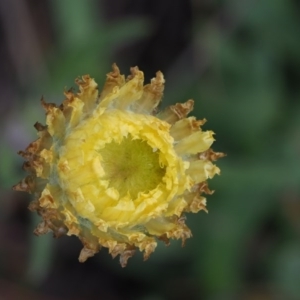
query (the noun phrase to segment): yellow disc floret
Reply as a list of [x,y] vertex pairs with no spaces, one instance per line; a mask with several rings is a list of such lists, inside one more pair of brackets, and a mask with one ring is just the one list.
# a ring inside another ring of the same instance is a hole
[[19,153],[27,160],[23,167],[31,174],[14,187],[16,190],[27,191],[35,194],[35,199],[30,206],[30,210],[35,210],[44,218],[35,231],[36,234],[42,234],[52,230],[55,236],[68,235],[78,235],[84,246],[78,260],[83,261],[95,254],[103,246],[108,248],[113,257],[120,255],[121,266],[125,266],[129,257],[133,255],[136,248],[143,252],[146,260],[157,245],[156,237],[168,243],[170,238],[182,239],[183,243],[192,234],[184,222],[183,212],[197,212],[206,209],[206,200],[201,193],[212,193],[207,186],[206,180],[219,173],[219,169],[211,162],[224,155],[212,151],[210,147],[214,140],[212,131],[202,131],[200,127],[206,120],[200,121],[186,115],[193,109],[193,100],[169,107],[157,114],[155,113],[162,96],[164,81],[162,73],[158,72],[150,84],[143,86],[143,73],[136,68],[131,69],[132,73],[126,80],[115,64],[112,72],[108,74],[102,93],[98,95],[97,84],[87,75],[76,81],[81,91],[76,95],[71,91],[65,92],[66,99],[60,107],[41,101],[47,113],[46,126],[37,123],[35,126],[39,133],[39,139],[29,145],[25,151]]
[[139,192],[148,192],[156,188],[164,176],[166,171],[165,166],[159,164],[159,157],[160,151],[155,151],[149,146],[145,140],[139,139],[133,139],[131,135],[127,136],[120,143],[113,141],[108,144],[103,148],[99,150],[102,166],[98,167],[104,170],[105,175],[101,178],[109,182],[109,188],[114,188],[115,192],[119,194],[120,198],[128,195],[131,199],[136,199]]

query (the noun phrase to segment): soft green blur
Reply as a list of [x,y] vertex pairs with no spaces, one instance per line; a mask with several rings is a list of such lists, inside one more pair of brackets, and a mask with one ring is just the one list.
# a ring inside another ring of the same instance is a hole
[[[195,102],[194,116],[208,119],[204,129],[212,130],[217,134],[213,150],[227,153],[227,157],[217,162],[222,174],[210,182],[210,187],[216,191],[213,195],[207,197],[209,214],[187,215],[187,224],[192,228],[193,236],[182,249],[179,242],[172,242],[170,247],[166,247],[161,243],[147,262],[142,262],[141,254],[129,260],[127,269],[122,269],[116,259],[112,261],[105,248],[98,254],[106,268],[118,276],[137,278],[148,287],[135,299],[180,299],[181,291],[192,290],[192,299],[300,299],[300,170],[299,166],[300,150],[300,40],[298,31],[300,27],[300,10],[295,1],[287,0],[243,1],[223,0],[214,6],[229,18],[222,27],[222,18],[202,18],[197,1],[193,1],[193,26],[188,47],[192,49],[194,57],[183,54],[166,70],[162,70],[166,77],[166,90],[163,101],[163,106],[193,98]],[[44,122],[44,114],[38,102],[42,93],[47,101],[59,103],[63,100],[62,88],[74,86],[74,78],[89,73],[101,86],[114,60],[120,65],[130,66],[133,62],[116,52],[123,47],[148,36],[153,30],[151,19],[144,17],[131,17],[112,22],[105,21],[101,14],[98,1],[51,0],[49,7],[55,39],[53,44],[40,50],[42,63],[17,86],[19,103],[1,123],[6,130],[0,145],[1,165],[0,171],[1,193],[6,196],[10,187],[23,177],[24,173],[17,171],[23,161],[15,155],[19,147],[24,147],[36,136],[32,126],[36,121]],[[52,239],[51,234],[38,238],[31,235],[32,228],[38,223],[37,217],[30,213],[32,225],[28,230],[30,248],[23,272],[15,281],[27,283],[32,290],[38,289],[51,270],[56,240]],[[14,201],[15,194],[2,197],[0,204],[0,224],[4,224],[9,217],[8,201]],[[6,278],[5,251],[6,245],[3,238],[0,245],[0,277]],[[19,141],[12,141],[10,127],[18,131],[14,135]],[[193,59],[193,70],[187,68],[190,64],[184,62]],[[148,79],[156,74],[145,74]],[[129,70],[121,69],[128,75]]]

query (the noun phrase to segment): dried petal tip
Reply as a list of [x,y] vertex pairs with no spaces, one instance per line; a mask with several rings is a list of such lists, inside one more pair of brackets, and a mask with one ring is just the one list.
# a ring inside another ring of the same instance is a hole
[[78,260],[82,262],[94,255],[103,247],[107,248],[113,258],[119,255],[121,267],[125,267],[129,258],[138,250],[144,253],[144,260],[147,260],[157,247],[157,240],[162,240],[168,246],[171,239],[182,239],[182,245],[193,235],[185,223],[185,214],[191,212],[207,211],[205,194],[211,194],[206,181],[221,172],[212,162],[225,155],[214,151],[210,148],[214,141],[213,131],[202,131],[201,126],[206,122],[187,115],[193,110],[194,100],[169,106],[160,113],[155,112],[163,94],[165,80],[160,70],[148,85],[143,85],[144,75],[137,67],[131,68],[131,73],[126,79],[114,63],[100,94],[96,82],[88,75],[75,79],[80,91],[75,94],[72,89],[65,91],[65,101],[58,107],[54,104],[48,103],[42,98],[41,102],[46,112],[46,126],[39,123],[34,124],[39,138],[30,144],[25,151],[18,152],[26,161],[22,168],[31,174],[13,187],[14,190],[32,193],[35,197],[28,208],[40,214],[43,220],[34,231],[37,236],[52,231],[55,237],[66,235],[77,235],[83,244]]

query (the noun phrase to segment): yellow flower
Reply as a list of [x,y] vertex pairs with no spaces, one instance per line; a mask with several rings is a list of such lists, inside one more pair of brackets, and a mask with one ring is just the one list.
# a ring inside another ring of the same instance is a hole
[[211,162],[224,155],[220,153],[214,153],[210,148],[214,140],[212,131],[202,131],[200,127],[205,121],[186,116],[193,110],[193,101],[189,99],[186,103],[170,106],[158,113],[156,109],[162,97],[164,86],[163,74],[159,71],[148,85],[143,86],[143,73],[136,67],[131,69],[131,74],[127,79],[121,75],[117,66],[113,64],[113,71],[109,73],[102,92],[98,95],[97,84],[87,75],[76,81],[80,91],[76,94],[71,91],[64,92],[66,98],[58,108],[55,104],[47,104],[42,98],[42,104],[46,112],[46,126],[35,123],[39,138],[28,146],[26,150],[18,153],[26,159],[23,168],[31,174],[14,187],[15,190],[33,193],[35,197],[29,208],[39,213],[43,219],[34,232],[38,235],[52,231],[56,237],[66,234],[78,236],[84,246],[78,259],[82,262],[99,251],[102,246],[107,247],[113,257],[120,255],[120,264],[125,266],[129,257],[133,255],[136,248],[144,252],[145,260],[156,249],[158,239],[163,240],[167,245],[172,238],[185,240],[191,236],[191,231],[185,224],[184,212],[206,211],[206,200],[202,193],[211,194],[205,181],[221,171]]

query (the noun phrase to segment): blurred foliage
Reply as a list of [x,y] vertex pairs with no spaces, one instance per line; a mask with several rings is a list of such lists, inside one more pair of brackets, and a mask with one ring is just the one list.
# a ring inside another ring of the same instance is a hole
[[[192,11],[192,26],[186,46],[170,65],[147,65],[147,59],[141,60],[141,53],[140,42],[159,34],[160,28],[152,14],[138,14],[108,19],[102,8],[105,1],[89,1],[53,0],[47,2],[54,39],[43,53],[47,70],[43,77],[31,77],[30,84],[24,89],[16,82],[20,100],[3,123],[5,129],[4,142],[0,146],[1,161],[0,176],[4,191],[24,175],[17,171],[22,160],[17,160],[15,153],[20,146],[27,146],[21,128],[27,128],[37,120],[43,122],[41,108],[37,108],[39,95],[44,94],[47,101],[60,103],[62,87],[73,87],[73,78],[89,72],[101,85],[114,60],[124,67],[140,63],[148,68],[161,68],[166,75],[167,83],[163,106],[191,98],[196,100],[195,116],[209,120],[207,127],[216,131],[215,150],[226,152],[229,156],[218,162],[223,174],[209,185],[217,192],[208,198],[209,214],[188,215],[187,221],[194,235],[183,249],[177,241],[167,248],[162,243],[148,261],[142,264],[142,257],[138,255],[130,260],[127,269],[121,269],[117,261],[112,261],[104,249],[92,260],[91,264],[100,264],[108,273],[124,281],[130,277],[135,284],[122,299],[163,299],[300,299],[300,193],[299,188],[300,170],[299,166],[300,144],[300,40],[298,30],[300,26],[300,7],[298,2],[290,0],[240,1],[227,0],[219,1],[189,1]],[[61,247],[67,247],[74,264],[81,245],[70,238],[63,241],[53,241],[50,234],[38,239],[32,236],[23,280],[36,289],[47,291],[44,282],[54,267],[53,262],[60,262],[55,256],[68,257]],[[165,19],[172,13],[176,5],[168,1],[169,8],[154,1]],[[7,253],[4,242],[0,243],[0,277],[6,278],[3,256]],[[1,201],[0,223],[6,222],[10,213],[7,202]],[[169,39],[166,35],[165,43],[152,45],[163,54]],[[32,228],[38,221],[31,213],[32,223],[27,229],[30,237]],[[29,128],[25,136],[29,143],[35,130]],[[137,1],[125,1],[129,7],[138,6]],[[121,5],[119,1],[111,1],[111,5]],[[12,126],[11,117],[18,120]],[[17,105],[23,108],[21,112],[16,109]],[[127,59],[123,53],[131,52]],[[14,151],[7,149],[7,143]],[[16,281],[22,281],[22,275]]]

